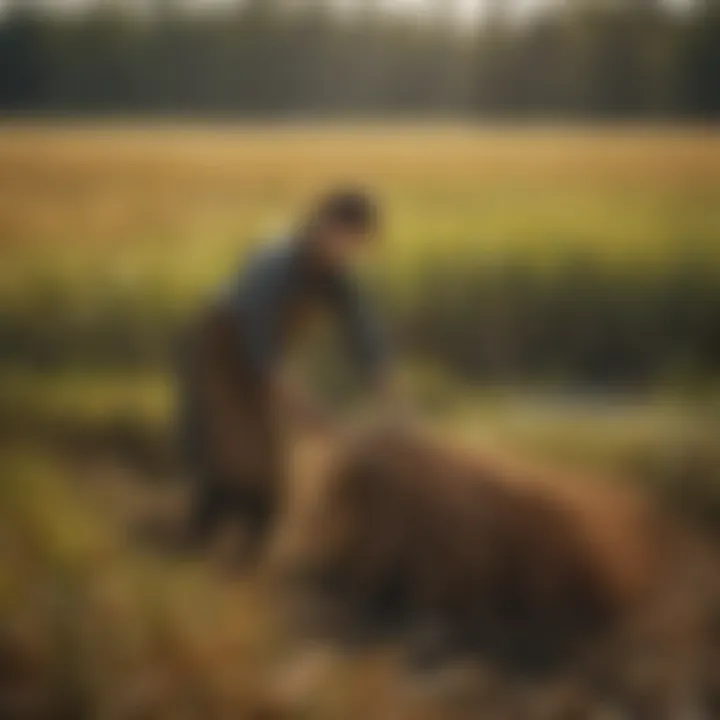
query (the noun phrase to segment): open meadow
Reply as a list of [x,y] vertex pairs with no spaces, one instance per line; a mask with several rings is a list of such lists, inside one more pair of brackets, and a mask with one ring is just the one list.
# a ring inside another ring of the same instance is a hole
[[[720,133],[711,127],[524,127],[476,129],[466,125],[239,126],[38,122],[0,125],[0,553],[0,716],[15,718],[249,718],[265,670],[283,652],[284,642],[271,618],[263,580],[229,577],[209,562],[169,556],[152,545],[138,527],[152,514],[172,511],[178,495],[172,425],[172,372],[178,334],[196,309],[238,271],[247,248],[288,230],[288,222],[318,192],[346,181],[372,188],[385,203],[390,229],[367,268],[367,282],[382,307],[419,414],[464,444],[604,473],[638,487],[704,546],[716,549],[720,518]],[[331,684],[311,699],[302,717],[357,720],[390,714],[395,690],[392,649],[337,670]],[[327,394],[341,406],[351,380],[321,371]],[[546,711],[545,720],[602,717]],[[487,720],[533,717],[488,709]],[[714,707],[720,714],[720,677],[716,679]],[[318,359],[324,371],[333,358]]]
[[74,364],[79,359],[97,364],[146,363],[166,350],[169,337],[200,297],[234,272],[248,244],[285,231],[289,220],[314,193],[338,182],[366,183],[386,201],[391,229],[372,271],[380,297],[397,322],[393,330],[422,355],[470,377],[482,379],[553,378],[603,384],[631,384],[689,380],[713,374],[718,364],[718,302],[720,139],[711,129],[475,130],[465,127],[216,128],[79,126],[5,126],[0,133],[0,232],[4,260],[0,269],[2,360]]

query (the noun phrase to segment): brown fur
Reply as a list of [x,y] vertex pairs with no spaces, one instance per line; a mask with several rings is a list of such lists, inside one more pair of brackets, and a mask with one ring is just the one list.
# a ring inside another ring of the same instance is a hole
[[286,568],[293,580],[292,586],[307,602],[305,607],[322,609],[322,630],[338,638],[371,632],[402,636],[422,651],[472,651],[523,671],[546,669],[575,657],[588,640],[617,622],[640,602],[651,586],[659,562],[648,515],[642,505],[628,494],[544,479],[533,472],[452,449],[418,434],[385,429],[355,440],[332,466],[295,538]]

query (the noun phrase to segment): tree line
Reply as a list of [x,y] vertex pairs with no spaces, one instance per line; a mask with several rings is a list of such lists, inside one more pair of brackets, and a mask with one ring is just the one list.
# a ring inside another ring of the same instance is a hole
[[326,1],[242,0],[211,12],[190,11],[176,0],[146,0],[143,12],[129,12],[127,3],[106,1],[81,14],[46,13],[25,2],[12,3],[0,18],[0,110],[7,112],[115,114],[158,113],[237,117],[277,117],[379,115],[658,118],[686,117],[708,119],[720,116],[720,3],[715,0],[688,0],[681,7],[658,0],[584,0],[548,5],[529,14],[513,13],[513,0],[491,0],[480,16],[459,20],[449,0],[428,0],[426,12],[391,12],[382,0],[365,0],[351,12]]

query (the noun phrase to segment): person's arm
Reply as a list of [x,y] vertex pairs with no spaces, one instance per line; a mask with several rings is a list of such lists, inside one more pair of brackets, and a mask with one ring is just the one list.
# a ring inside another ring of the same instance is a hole
[[392,369],[387,341],[377,314],[354,279],[346,276],[337,276],[332,280],[332,290],[344,332],[349,342],[350,350],[368,381],[375,396],[385,402],[393,404],[398,400],[398,389]]

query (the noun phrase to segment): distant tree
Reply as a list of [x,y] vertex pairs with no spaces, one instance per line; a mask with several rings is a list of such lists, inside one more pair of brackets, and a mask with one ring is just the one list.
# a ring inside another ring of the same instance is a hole
[[399,12],[384,0],[350,0],[346,12],[326,0],[238,0],[219,12],[190,12],[183,0],[144,0],[145,12],[129,12],[128,0],[98,0],[87,13],[78,17],[40,11],[42,4],[25,0],[9,4],[0,22],[0,110],[56,112],[175,112],[245,116],[357,113],[475,113],[479,115],[578,115],[616,117],[685,116],[705,118],[720,116],[720,0],[694,0],[685,11],[673,10],[662,0],[576,0],[523,14],[516,0],[487,0],[473,22],[460,0],[426,0],[426,13]]

